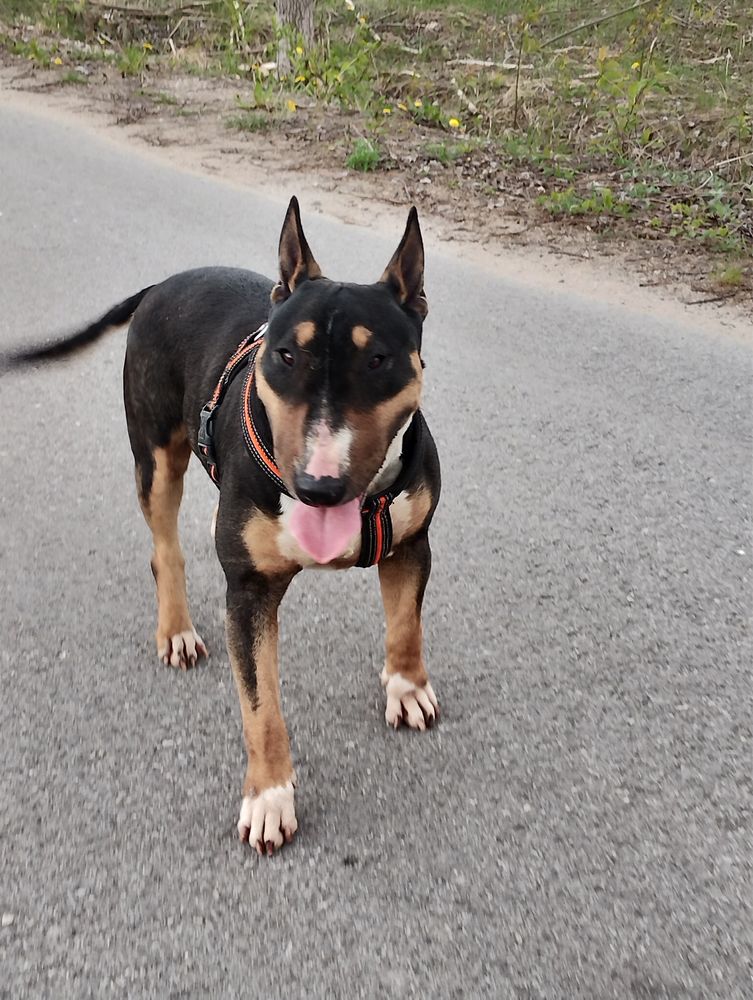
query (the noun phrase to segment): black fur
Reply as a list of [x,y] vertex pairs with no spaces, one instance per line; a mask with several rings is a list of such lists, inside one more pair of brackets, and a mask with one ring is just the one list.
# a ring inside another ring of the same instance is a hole
[[38,347],[9,354],[3,359],[6,368],[20,367],[37,362],[56,360],[70,355],[92,344],[108,331],[127,322],[148,293],[155,286],[148,286],[112,308],[97,321],[85,329],[73,335]]

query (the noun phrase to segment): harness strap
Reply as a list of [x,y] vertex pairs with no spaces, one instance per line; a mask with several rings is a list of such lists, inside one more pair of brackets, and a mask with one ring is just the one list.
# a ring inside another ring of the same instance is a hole
[[390,506],[394,498],[391,493],[384,493],[364,498],[361,510],[362,523],[361,534],[361,550],[356,565],[365,568],[379,563],[391,551],[393,533]]
[[197,445],[200,458],[213,482],[219,486],[219,472],[213,445],[213,421],[216,409],[219,405],[229,384],[240,369],[259,348],[267,327],[266,322],[241,341],[223,370],[210,400],[205,404],[200,413],[200,422],[197,437]]
[[285,495],[290,496],[271,451],[265,444],[257,429],[253,416],[252,403],[252,388],[254,384],[256,353],[249,365],[243,388],[241,415],[243,432],[247,447],[262,469]]

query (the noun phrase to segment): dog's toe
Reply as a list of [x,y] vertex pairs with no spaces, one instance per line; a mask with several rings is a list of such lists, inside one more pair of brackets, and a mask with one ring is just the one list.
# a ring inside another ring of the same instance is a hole
[[208,655],[207,647],[201,638],[195,630],[189,629],[172,635],[168,638],[164,638],[158,647],[158,655],[164,664],[185,670],[195,665],[199,657]]
[[282,847],[284,843],[290,843],[297,829],[297,821],[295,815],[293,782],[289,781],[286,785],[269,788],[257,795],[249,795],[243,798],[237,828],[240,839],[253,845],[260,855],[271,855]]
[[387,701],[385,716],[387,724],[397,729],[402,721],[410,728],[421,731],[432,727],[438,716],[438,703],[430,683],[420,686],[415,685],[398,673],[388,674],[385,669],[382,674],[382,682],[386,689]]

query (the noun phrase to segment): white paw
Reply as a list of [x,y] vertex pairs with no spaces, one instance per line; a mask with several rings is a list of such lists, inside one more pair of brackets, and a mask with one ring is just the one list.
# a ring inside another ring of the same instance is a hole
[[248,795],[243,798],[237,827],[240,839],[254,845],[258,853],[271,855],[286,842],[290,843],[298,826],[295,814],[293,781],[289,781],[285,786],[277,786],[267,789],[258,795]]
[[164,664],[185,669],[195,665],[199,656],[208,656],[207,648],[202,639],[193,628],[173,635],[168,638],[162,637],[158,638],[158,655]]
[[216,533],[216,529],[219,507],[219,505],[215,505],[212,517],[210,528],[210,533],[213,540],[215,539]]
[[414,729],[422,730],[432,726],[438,715],[439,708],[437,699],[429,682],[422,686],[417,686],[398,673],[388,674],[385,666],[381,675],[381,681],[386,690],[387,700],[385,715],[387,724],[397,729],[401,721]]

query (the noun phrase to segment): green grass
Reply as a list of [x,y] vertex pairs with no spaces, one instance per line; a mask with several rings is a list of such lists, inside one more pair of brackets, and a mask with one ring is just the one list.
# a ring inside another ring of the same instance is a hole
[[156,92],[152,92],[144,91],[143,94],[155,103],[164,106],[177,106],[180,102],[175,96],[162,91]]
[[83,74],[74,70],[67,70],[62,77],[62,82],[66,84],[77,85],[84,85],[88,84],[88,78]]
[[631,204],[616,197],[611,188],[594,188],[590,194],[584,196],[576,192],[574,188],[570,187],[563,191],[540,196],[538,200],[539,204],[553,215],[603,215],[625,217],[631,213]]
[[469,140],[458,142],[449,142],[445,141],[428,143],[424,148],[424,152],[427,158],[438,161],[446,166],[458,159],[470,153],[476,148],[477,144]]
[[225,121],[226,127],[245,132],[257,132],[269,129],[272,123],[269,115],[262,112],[255,112],[247,111],[228,117]]
[[346,160],[346,164],[349,169],[364,172],[375,170],[379,164],[381,158],[381,154],[376,144],[369,140],[360,137],[357,141],[351,153]]
[[147,65],[148,50],[141,45],[126,45],[117,57],[117,67],[124,76],[139,76],[143,74]]
[[40,16],[45,6],[44,0],[0,0],[0,20],[10,23],[21,17],[33,20]]
[[745,273],[741,264],[734,264],[715,272],[714,277],[715,281],[721,286],[731,288],[736,288],[740,286],[745,279]]
[[38,66],[44,68],[49,67],[52,61],[52,55],[48,48],[39,43],[37,40],[33,38],[29,41],[14,39],[10,41],[10,48],[13,53],[24,58]]

